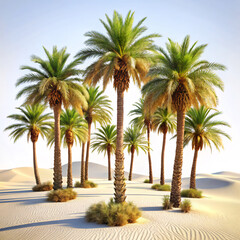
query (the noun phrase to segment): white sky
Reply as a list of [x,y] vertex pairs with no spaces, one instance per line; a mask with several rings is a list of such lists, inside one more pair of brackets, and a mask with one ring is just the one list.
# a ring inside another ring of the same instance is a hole
[[[124,16],[130,10],[135,11],[135,23],[143,17],[147,17],[145,24],[148,28],[147,33],[158,33],[164,36],[155,42],[164,47],[168,37],[175,41],[181,42],[186,35],[190,34],[192,43],[197,40],[199,44],[209,43],[202,58],[226,65],[229,70],[219,73],[225,84],[225,89],[223,93],[218,91],[219,101],[218,109],[222,111],[221,120],[227,121],[233,128],[225,130],[232,136],[232,141],[224,141],[225,149],[220,152],[214,149],[212,153],[207,149],[199,153],[197,173],[209,173],[221,171],[229,171],[240,172],[240,159],[238,149],[240,145],[240,130],[239,123],[240,115],[239,110],[240,96],[239,92],[240,86],[239,76],[240,34],[240,1],[219,1],[215,0],[187,1],[156,1],[152,0],[120,1],[77,1],[52,0],[32,1],[28,0],[18,1],[10,0],[6,1],[0,0],[0,77],[1,81],[0,96],[0,150],[1,154],[0,163],[0,169],[6,169],[27,166],[32,166],[32,144],[26,142],[26,137],[21,138],[15,145],[8,136],[9,132],[2,132],[10,123],[6,116],[17,112],[15,108],[22,104],[23,99],[15,100],[16,93],[21,89],[15,87],[16,80],[27,72],[19,70],[21,65],[34,65],[29,61],[32,54],[44,57],[42,46],[50,50],[54,44],[60,48],[66,46],[72,57],[83,48],[86,39],[83,35],[88,31],[93,30],[105,32],[98,18],[105,19],[105,12],[111,17],[114,9]],[[162,136],[153,133],[151,137],[153,172],[155,177],[159,177]],[[39,167],[46,168],[53,168],[53,149],[48,149],[44,141],[39,139],[37,146]],[[131,119],[127,115],[132,108],[132,104],[140,99],[140,90],[131,83],[129,91],[125,95],[125,129]],[[171,136],[168,137],[165,160],[165,173],[167,178],[171,178],[175,151],[175,140],[170,140]],[[148,174],[148,166],[147,155],[141,153],[135,157],[133,171],[137,173]],[[189,176],[193,155],[190,145],[184,151],[183,176]],[[116,125],[116,95],[110,83],[105,93],[110,97],[114,110],[112,123]],[[90,161],[105,165],[107,165],[107,158],[101,155],[90,153]],[[73,161],[79,161],[81,157],[81,150],[78,146],[73,148]],[[125,170],[129,170],[130,157],[126,152],[125,157]],[[67,150],[62,149],[62,164],[67,163]],[[81,68],[87,67],[86,62]]]

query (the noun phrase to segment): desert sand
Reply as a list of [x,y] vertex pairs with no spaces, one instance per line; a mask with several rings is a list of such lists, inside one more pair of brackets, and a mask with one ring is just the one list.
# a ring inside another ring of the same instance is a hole
[[[50,240],[61,239],[90,239],[112,240],[117,239],[128,240],[132,239],[136,240],[145,239],[149,240],[154,239],[220,239],[240,239],[240,174],[228,172],[223,172],[212,174],[199,174],[197,177],[197,187],[203,191],[204,198],[200,199],[191,199],[193,207],[192,212],[185,214],[176,209],[165,211],[161,208],[163,195],[169,194],[169,192],[161,192],[150,189],[151,184],[144,184],[143,181],[146,177],[139,175],[135,175],[132,182],[126,181],[127,189],[127,201],[133,201],[142,211],[142,217],[134,224],[129,224],[123,227],[110,227],[86,222],[84,216],[87,209],[91,204],[101,201],[108,201],[113,195],[113,181],[106,181],[107,172],[107,168],[103,166],[91,163],[89,171],[90,178],[96,177],[95,182],[99,184],[98,188],[94,189],[75,189],[78,194],[77,199],[64,203],[54,203],[46,201],[46,192],[32,192],[30,188],[34,185],[33,168],[20,168],[0,171],[0,210],[1,214],[0,223],[0,240],[31,240],[46,239]],[[40,169],[40,174],[42,181],[52,180],[52,169]],[[73,171],[74,181],[78,180],[79,170],[76,166],[80,163],[74,163]],[[187,188],[189,179],[184,178],[182,188]],[[66,175],[65,168],[63,165],[63,174]],[[64,176],[64,184],[67,180]],[[154,182],[158,182],[157,178]]]

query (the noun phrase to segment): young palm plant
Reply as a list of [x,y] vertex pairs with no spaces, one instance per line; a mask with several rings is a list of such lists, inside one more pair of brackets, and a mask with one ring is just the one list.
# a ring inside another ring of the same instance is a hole
[[112,109],[111,106],[111,102],[106,95],[103,95],[103,91],[99,91],[99,87],[95,88],[93,87],[89,87],[88,90],[89,96],[87,109],[84,111],[85,115],[85,118],[88,124],[88,137],[86,153],[85,170],[85,180],[88,180],[88,169],[89,155],[91,136],[91,126],[93,122],[96,126],[96,123],[98,123],[101,125],[108,124],[111,120],[111,113]]
[[[64,111],[63,111],[60,116],[61,142],[63,142],[63,145],[67,147],[68,149],[68,163],[67,184],[67,188],[71,188],[73,187],[72,174],[72,149],[74,142],[77,143],[77,142],[81,143],[86,141],[88,134],[87,122],[73,109],[68,109]],[[48,141],[48,145],[52,146],[54,142],[54,129],[52,129],[52,133],[49,136]]]
[[115,152],[116,148],[116,134],[117,136],[116,126],[114,125],[109,125],[105,126],[101,126],[101,128],[98,128],[98,133],[95,133],[94,141],[93,141],[91,146],[94,152],[96,150],[99,152],[97,153],[104,152],[105,155],[107,152],[108,160],[108,180],[110,180],[112,179],[111,172],[111,155]]
[[22,136],[26,133],[27,133],[27,140],[28,142],[30,138],[31,139],[33,146],[33,162],[34,174],[36,182],[37,185],[41,183],[39,174],[38,169],[37,158],[36,147],[36,143],[40,134],[43,138],[48,136],[50,130],[53,123],[52,121],[52,117],[50,113],[43,113],[46,109],[46,107],[42,105],[38,104],[32,106],[28,105],[16,109],[20,110],[21,114],[16,114],[10,115],[7,117],[17,122],[16,124],[13,124],[4,129],[7,130],[11,130],[10,136],[14,139],[14,143],[15,142]]
[[139,101],[132,105],[136,108],[132,110],[129,113],[130,116],[137,116],[131,120],[130,124],[134,124],[147,131],[148,151],[149,172],[149,183],[153,183],[152,165],[150,149],[150,133],[153,129],[152,128],[153,113],[151,112],[151,108],[149,107],[144,106],[144,99],[141,98]]
[[174,165],[170,200],[174,207],[179,207],[181,199],[181,177],[182,173],[183,151],[184,128],[185,124],[185,113],[192,105],[197,107],[199,104],[206,106],[215,106],[217,103],[217,97],[214,88],[215,86],[223,90],[223,83],[214,71],[217,70],[225,70],[224,66],[216,63],[212,63],[205,60],[199,60],[207,45],[196,46],[197,42],[190,46],[190,37],[186,36],[181,46],[170,39],[166,45],[167,51],[161,48],[158,49],[159,53],[156,60],[156,64],[150,69],[149,76],[153,79],[142,88],[142,92],[145,97],[145,101],[153,107],[167,107],[173,111],[177,112],[177,134],[175,158]]
[[127,129],[124,133],[124,148],[127,148],[129,154],[130,152],[131,154],[131,159],[129,175],[129,181],[133,180],[132,179],[132,176],[133,164],[135,150],[138,155],[140,149],[144,151],[145,152],[147,152],[148,148],[148,143],[145,138],[144,135],[144,133],[140,127],[136,125],[133,126],[128,128]]
[[153,127],[153,129],[158,131],[158,133],[162,133],[163,135],[162,149],[161,158],[161,163],[160,180],[160,184],[163,185],[165,184],[164,169],[164,159],[165,153],[166,137],[167,133],[173,133],[176,128],[176,118],[174,114],[166,108],[161,108],[159,106],[154,114],[152,123]]
[[190,188],[196,189],[196,168],[198,155],[198,151],[203,149],[203,147],[210,147],[211,151],[213,144],[220,152],[220,148],[223,148],[222,136],[228,137],[226,138],[231,139],[229,135],[217,127],[225,126],[230,127],[230,125],[223,121],[215,120],[213,119],[222,113],[217,111],[211,114],[211,109],[202,106],[198,109],[192,108],[187,112],[185,121],[184,142],[185,147],[190,141],[192,144],[192,149],[194,149],[194,154],[190,180]]
[[55,190],[62,188],[62,169],[61,162],[60,139],[60,116],[62,105],[67,108],[71,105],[82,115],[82,108],[87,108],[88,91],[82,86],[77,83],[81,81],[77,76],[82,72],[76,68],[80,63],[79,59],[74,60],[68,64],[66,63],[70,55],[71,54],[66,53],[66,47],[58,51],[57,47],[54,47],[51,55],[48,50],[44,48],[45,53],[47,56],[47,60],[44,60],[37,56],[32,56],[31,60],[40,67],[36,68],[28,66],[22,66],[21,70],[29,70],[30,72],[17,81],[16,86],[25,85],[21,91],[17,95],[17,99],[26,94],[25,104],[34,104],[44,102],[46,105],[48,102],[54,113],[54,129],[55,133],[54,150],[54,175],[53,182]]
[[115,179],[114,183],[115,187],[115,202],[120,203],[124,202],[126,197],[125,195],[124,168],[123,139],[123,121],[124,99],[124,92],[129,88],[130,76],[140,87],[142,81],[146,81],[145,77],[148,71],[152,56],[149,52],[155,49],[153,45],[153,38],[160,36],[157,34],[152,34],[142,37],[142,34],[148,29],[142,25],[145,18],[141,20],[133,27],[134,15],[130,10],[125,19],[118,13],[114,10],[113,19],[110,19],[106,14],[107,22],[100,20],[107,32],[107,36],[95,31],[87,32],[85,35],[89,38],[85,43],[89,47],[79,52],[77,56],[84,60],[93,57],[98,59],[89,66],[88,66],[85,72],[85,83],[96,85],[102,79],[104,90],[111,79],[114,79],[113,84],[114,87],[117,92],[117,133],[116,150],[115,173]]

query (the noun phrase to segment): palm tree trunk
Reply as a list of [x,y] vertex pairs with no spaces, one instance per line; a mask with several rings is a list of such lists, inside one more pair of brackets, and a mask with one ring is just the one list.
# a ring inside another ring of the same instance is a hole
[[117,89],[117,134],[116,151],[115,172],[115,182],[114,180],[115,191],[114,196],[115,194],[115,201],[116,203],[120,203],[124,202],[126,198],[125,193],[126,190],[124,178],[124,164],[123,143],[123,129],[124,99],[124,91],[118,88]]
[[133,165],[134,154],[135,150],[133,146],[131,148],[131,161],[129,175],[129,181],[133,180],[132,179],[132,175]]
[[198,153],[199,150],[198,149],[195,144],[195,149],[194,154],[192,167],[191,171],[190,184],[190,188],[195,189],[196,189],[196,168]]
[[148,149],[148,153],[149,169],[149,183],[153,183],[152,167],[151,157],[150,152],[150,123],[148,123],[147,128],[147,133]]
[[85,143],[82,143],[82,149],[81,164],[81,185],[83,186],[85,182],[85,164],[84,159],[85,147]]
[[61,108],[61,104],[58,104],[53,107],[54,112],[54,121],[55,119],[54,126],[55,135],[54,148],[54,172],[53,185],[54,190],[61,189],[62,187],[62,175],[61,156],[61,151],[60,146],[61,148],[60,137],[60,118]]
[[173,174],[171,188],[170,202],[173,203],[173,207],[178,207],[180,206],[181,198],[181,179],[182,173],[183,153],[183,142],[184,136],[185,116],[185,112],[182,110],[178,111],[177,112],[177,131],[176,150],[175,157]]
[[162,151],[161,156],[161,173],[160,180],[160,184],[163,185],[165,184],[164,169],[164,161],[165,151],[166,137],[167,133],[164,132],[163,135]]
[[68,167],[67,182],[67,188],[73,188],[72,179],[72,147],[69,143],[68,145]]
[[37,185],[40,184],[41,184],[40,178],[38,170],[37,160],[36,151],[36,143],[35,141],[31,142],[33,143],[33,164],[34,172],[35,180]]
[[85,179],[87,182],[88,178],[88,168],[89,156],[90,148],[91,132],[91,122],[88,122],[88,139],[86,153],[85,169]]
[[111,173],[111,153],[109,145],[107,148],[108,162],[108,180],[112,180]]

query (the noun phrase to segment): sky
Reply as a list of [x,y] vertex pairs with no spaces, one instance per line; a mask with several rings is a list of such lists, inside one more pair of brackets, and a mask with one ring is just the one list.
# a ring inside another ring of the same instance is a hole
[[[25,135],[15,143],[8,136],[9,132],[4,132],[5,128],[13,122],[6,118],[10,114],[17,113],[16,107],[18,107],[23,103],[24,99],[15,100],[17,92],[21,89],[15,87],[16,80],[28,72],[19,69],[21,65],[35,66],[30,60],[32,54],[45,58],[42,46],[50,50],[55,44],[59,49],[66,46],[72,60],[75,54],[85,47],[84,42],[87,38],[83,35],[88,31],[93,30],[106,33],[99,19],[105,20],[105,14],[112,16],[114,9],[125,17],[129,10],[134,11],[134,22],[136,23],[143,18],[147,17],[144,24],[148,29],[145,34],[156,33],[163,35],[154,42],[164,48],[168,38],[181,43],[186,35],[190,35],[192,44],[196,41],[200,44],[209,44],[201,58],[213,62],[224,64],[228,69],[224,72],[218,72],[225,85],[224,93],[217,90],[219,101],[217,109],[223,112],[219,119],[226,121],[231,125],[231,129],[224,129],[232,137],[232,141],[224,139],[224,150],[220,151],[205,149],[198,154],[197,173],[210,173],[222,171],[240,172],[239,150],[240,142],[240,128],[239,124],[240,114],[240,96],[239,92],[240,86],[239,74],[240,38],[240,1],[208,0],[180,0],[161,1],[153,0],[111,1],[105,0],[101,1],[47,0],[38,1],[24,0],[0,0],[0,79],[1,83],[0,92],[0,169],[8,169],[18,167],[32,166],[32,144],[28,143]],[[160,161],[162,141],[162,136],[152,132],[151,139],[153,174],[156,178],[160,176]],[[128,91],[125,95],[124,128],[128,128],[131,118],[127,115],[141,96],[139,88],[131,83]],[[53,168],[53,149],[49,149],[46,145],[46,141],[39,139],[37,146],[38,165],[42,168]],[[165,175],[168,179],[172,177],[176,140],[171,140],[172,135],[167,135],[165,166]],[[134,159],[133,172],[148,175],[148,162],[146,153],[141,152]],[[183,177],[189,177],[193,156],[193,150],[189,146],[184,149],[183,172]],[[116,124],[116,93],[111,82],[104,93],[112,100],[113,114],[112,124]],[[107,166],[107,158],[102,154],[90,153],[90,161]],[[80,161],[81,155],[81,149],[78,145],[73,147],[73,161]],[[130,156],[125,151],[125,170],[129,172]],[[62,164],[67,163],[67,150],[62,148]],[[80,68],[84,69],[91,61],[81,64]]]

